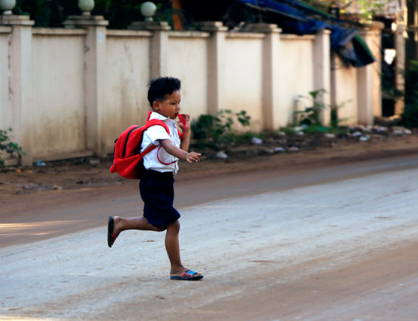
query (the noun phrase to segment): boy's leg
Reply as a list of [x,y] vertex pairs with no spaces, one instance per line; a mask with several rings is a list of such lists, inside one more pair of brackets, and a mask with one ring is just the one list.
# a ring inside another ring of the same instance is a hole
[[144,217],[126,218],[115,216],[113,217],[114,221],[114,227],[113,234],[117,235],[123,231],[128,230],[145,230],[160,231],[164,231],[148,223],[148,220]]
[[171,269],[170,273],[172,278],[181,279],[189,279],[191,280],[194,279],[196,280],[204,277],[199,273],[195,272],[187,277],[181,277],[184,272],[192,273],[192,272],[184,267],[181,262],[180,253],[179,238],[180,224],[178,220],[168,226],[166,234],[165,243],[166,249],[171,265]]
[[184,273],[185,269],[181,262],[180,254],[179,237],[180,224],[178,220],[168,226],[165,239],[165,245],[168,256],[170,261],[171,267],[171,272],[170,270],[171,275]]
[[148,221],[145,217],[141,217],[131,218],[125,219],[117,216],[111,217],[110,215],[108,223],[108,232],[107,237],[108,247],[112,247],[118,236],[122,231],[129,230],[149,230],[161,232],[163,229],[158,228],[148,223]]

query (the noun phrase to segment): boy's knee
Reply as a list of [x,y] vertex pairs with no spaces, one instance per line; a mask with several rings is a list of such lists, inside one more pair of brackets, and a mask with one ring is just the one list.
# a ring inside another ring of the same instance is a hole
[[176,231],[174,232],[179,232],[180,228],[180,224],[178,220],[176,220],[176,221],[167,226],[167,230]]

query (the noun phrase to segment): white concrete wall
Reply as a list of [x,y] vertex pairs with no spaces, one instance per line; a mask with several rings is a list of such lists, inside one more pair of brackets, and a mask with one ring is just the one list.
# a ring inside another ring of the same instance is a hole
[[113,151],[114,141],[119,135],[123,131],[132,124],[143,124],[146,120],[147,113],[150,108],[147,99],[148,82],[150,77],[150,72],[149,68],[150,60],[150,34],[136,31],[109,31],[107,36],[106,55],[105,86],[104,92],[105,96],[104,103],[104,110],[100,113],[105,130],[100,140],[104,142],[106,150],[109,152]]
[[65,153],[77,152],[85,150],[85,123],[84,108],[83,77],[84,64],[83,59],[85,34],[73,34],[72,30],[62,30],[42,29],[33,34],[32,51],[32,63],[33,109],[31,114],[32,126],[26,129],[31,132],[32,140],[32,151],[34,158],[43,157],[50,155]]
[[[246,109],[248,115],[251,116],[251,127],[245,127],[245,130],[258,131],[263,130],[262,115],[262,48],[264,35],[260,34],[231,34],[226,38],[224,54],[225,55],[223,75],[224,89],[223,93],[225,97],[222,97],[224,109],[229,109],[236,113]],[[241,127],[235,126],[239,129]]]
[[314,91],[314,73],[313,48],[314,36],[305,36],[303,37],[291,35],[282,35],[281,40],[282,58],[280,68],[283,81],[283,85],[281,91],[280,108],[281,119],[280,124],[283,126],[292,125],[295,108],[295,101],[300,98],[297,96],[303,96],[302,99],[304,108],[312,106],[309,92]]
[[181,98],[181,113],[185,113],[190,115],[192,119],[197,118],[200,114],[208,114],[207,105],[208,72],[207,59],[207,45],[208,33],[191,33],[173,32],[169,37],[168,43],[169,53],[167,57],[167,76],[173,76],[178,78],[182,81]]
[[[373,65],[373,116],[382,116],[382,107],[381,105],[382,101],[381,78],[381,29],[374,28],[370,33],[372,35],[369,37],[367,37],[367,43],[371,50],[374,57],[375,57],[376,61]],[[377,27],[383,28],[378,25]]]
[[[309,97],[309,92],[315,89],[315,79],[332,79],[331,103],[345,103],[339,114],[339,118],[347,118],[349,123],[357,123],[357,90],[358,82],[356,68],[344,68],[337,60],[338,69],[331,73],[326,62],[329,57],[329,41],[315,41],[315,36],[298,36],[280,35],[277,26],[263,24],[249,33],[229,33],[218,23],[205,25],[202,31],[185,32],[171,31],[162,26],[146,31],[124,30],[106,30],[104,20],[85,20],[90,26],[83,29],[46,29],[32,28],[24,18],[15,26],[0,26],[0,124],[3,129],[12,126],[18,139],[24,146],[28,161],[35,161],[39,158],[52,159],[98,154],[102,156],[112,152],[114,139],[130,124],[144,124],[149,107],[147,100],[148,82],[157,71],[162,76],[174,76],[182,79],[182,112],[190,114],[193,120],[200,115],[223,109],[230,109],[235,112],[246,111],[251,118],[251,127],[235,126],[240,130],[257,132],[267,128],[274,130],[292,123],[296,97],[300,95]],[[20,55],[21,51],[30,54],[30,58]],[[328,56],[319,57],[321,52]],[[12,51],[19,54],[11,56]],[[320,37],[329,37],[328,33]]]
[[4,130],[8,128],[11,124],[11,119],[9,113],[9,60],[8,55],[9,49],[9,45],[8,43],[10,35],[12,29],[10,27],[6,27],[0,26],[0,129]]
[[[334,55],[331,67],[333,75],[334,84],[333,85],[333,93],[331,102],[333,106],[339,106],[337,114],[341,124],[357,124],[358,122],[357,115],[358,117],[357,88],[357,72],[356,68],[346,68],[338,56]],[[373,105],[368,107],[373,108]]]

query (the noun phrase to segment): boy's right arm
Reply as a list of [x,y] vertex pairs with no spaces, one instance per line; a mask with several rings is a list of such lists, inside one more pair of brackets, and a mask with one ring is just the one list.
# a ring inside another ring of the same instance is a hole
[[168,153],[178,158],[185,160],[190,163],[195,162],[199,162],[201,154],[191,151],[193,152],[187,152],[177,147],[168,139],[163,139],[165,140],[159,140],[159,141],[161,145],[166,151]]

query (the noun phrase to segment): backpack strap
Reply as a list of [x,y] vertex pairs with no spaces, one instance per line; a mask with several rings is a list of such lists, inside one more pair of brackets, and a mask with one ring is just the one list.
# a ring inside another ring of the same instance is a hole
[[[168,127],[164,122],[164,121],[156,119],[150,120],[149,119],[152,112],[153,111],[149,111],[146,124],[144,125],[143,126],[143,132],[150,127],[157,125],[164,127],[164,128],[169,136],[170,132],[170,131]],[[152,144],[146,148],[139,154],[140,158],[141,158],[156,148],[157,146],[153,144]]]
[[169,136],[170,132],[170,131],[168,127],[164,122],[164,121],[156,119],[152,119],[154,120],[148,120],[144,126],[143,124],[143,131],[144,131],[150,127],[153,126],[158,125],[163,126]]
[[[184,136],[184,134],[186,127],[186,121],[184,117],[180,114],[179,113],[178,118],[181,122],[183,125],[183,133],[179,133],[181,132],[178,130],[179,137],[181,140]],[[150,116],[151,118],[152,111],[149,111],[147,117],[147,124],[150,120]],[[169,131],[166,132],[169,133]]]
[[186,122],[185,118],[181,115],[179,113],[178,117],[179,119],[183,125],[183,133],[180,133],[180,131],[178,131],[179,137],[181,139],[183,138],[185,133],[186,127]]

